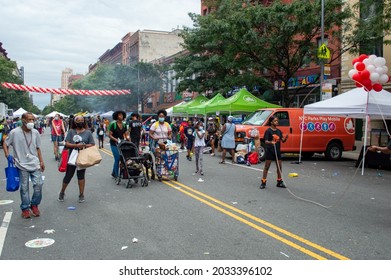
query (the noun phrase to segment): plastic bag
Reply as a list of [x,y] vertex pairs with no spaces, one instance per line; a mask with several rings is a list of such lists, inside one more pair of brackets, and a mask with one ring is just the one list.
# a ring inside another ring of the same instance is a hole
[[69,154],[69,150],[67,149],[63,149],[63,150],[61,154],[61,158],[60,163],[58,170],[60,172],[65,172],[67,167]]
[[8,159],[8,167],[5,168],[5,172],[7,180],[6,183],[6,190],[10,192],[14,192],[18,190],[20,182],[19,171],[15,166],[13,157],[10,154],[7,159]]
[[73,149],[68,159],[67,164],[71,165],[76,166],[76,161],[78,157],[78,150],[74,149]]

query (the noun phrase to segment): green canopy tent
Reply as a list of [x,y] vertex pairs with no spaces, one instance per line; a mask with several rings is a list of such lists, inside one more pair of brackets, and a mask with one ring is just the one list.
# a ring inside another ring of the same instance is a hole
[[188,110],[189,107],[194,106],[200,105],[208,101],[208,100],[209,99],[202,95],[198,95],[196,98],[184,104],[178,105],[173,107],[173,111],[172,112],[176,114],[180,113],[189,115]]
[[258,109],[267,108],[280,108],[281,106],[266,102],[258,98],[243,88],[238,92],[232,96],[224,100],[221,100],[208,105],[206,108],[206,113],[219,112],[228,112],[229,114],[234,113],[244,113],[253,112]]
[[201,105],[193,106],[189,106],[188,109],[188,114],[191,115],[206,115],[206,107],[220,100],[225,100],[225,98],[219,93],[212,98],[206,102],[202,103]]

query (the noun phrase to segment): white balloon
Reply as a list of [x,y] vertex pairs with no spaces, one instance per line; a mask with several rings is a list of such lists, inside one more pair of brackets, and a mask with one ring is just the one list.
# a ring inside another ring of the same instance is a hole
[[351,69],[348,73],[349,77],[352,78],[354,74],[358,73],[359,72],[355,69]]
[[389,69],[388,68],[385,64],[383,67],[383,74],[387,74]]
[[384,74],[383,71],[383,67],[376,67],[375,72],[379,74],[379,75]]
[[387,83],[388,79],[388,75],[384,74],[382,74],[379,79],[380,84],[384,84]]
[[370,80],[374,83],[378,82],[380,77],[380,76],[379,74],[375,72],[376,73],[371,73],[370,76]]
[[370,59],[373,63],[374,61],[377,57],[376,55],[371,55],[367,58]]
[[367,58],[363,60],[363,63],[367,66],[374,64],[373,63],[373,61],[368,58]]
[[373,65],[371,64],[367,66],[366,69],[367,70],[371,73],[375,72],[376,67]]
[[374,65],[377,67],[381,67],[385,65],[386,61],[383,57],[377,57],[374,61]]

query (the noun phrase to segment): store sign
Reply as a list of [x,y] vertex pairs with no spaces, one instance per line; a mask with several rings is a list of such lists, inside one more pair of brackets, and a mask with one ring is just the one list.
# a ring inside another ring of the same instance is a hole
[[[304,86],[314,87],[319,85],[319,84],[315,82],[319,79],[317,74],[315,75],[293,77],[289,79],[288,86],[289,89],[292,89]],[[276,90],[280,90],[284,89],[285,85],[285,82],[281,81],[275,81],[274,84],[274,89]]]

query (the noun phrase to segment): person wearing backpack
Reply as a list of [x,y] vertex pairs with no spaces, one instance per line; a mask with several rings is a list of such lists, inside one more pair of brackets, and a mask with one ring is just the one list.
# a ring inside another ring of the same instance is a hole
[[126,123],[124,121],[126,118],[126,113],[123,111],[117,111],[112,114],[113,121],[109,126],[109,130],[110,146],[113,154],[114,160],[113,169],[111,175],[112,177],[117,178],[119,175],[119,164],[120,158],[119,151],[117,146],[120,142],[120,141],[124,140],[128,138],[127,131]]

